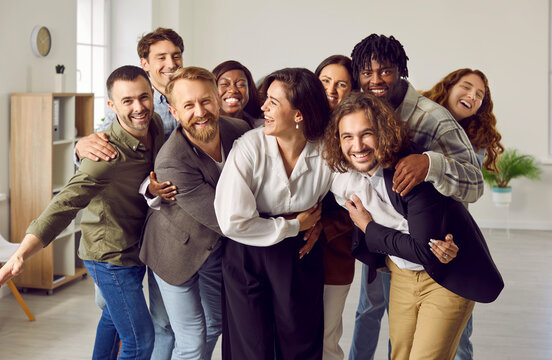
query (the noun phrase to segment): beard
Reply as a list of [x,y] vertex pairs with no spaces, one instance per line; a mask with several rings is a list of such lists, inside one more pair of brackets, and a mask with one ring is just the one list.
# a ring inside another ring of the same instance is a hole
[[[187,124],[183,126],[187,133],[194,139],[198,141],[206,143],[214,139],[218,131],[218,120],[214,115],[210,113],[206,113],[204,117],[193,117]],[[208,125],[204,127],[200,128],[196,128],[195,124],[206,120],[208,121]]]
[[375,155],[375,149],[368,147],[363,150],[363,152],[366,152],[374,158],[369,162],[359,163],[351,159],[355,158],[351,155],[347,154],[343,154],[346,160],[346,166],[350,169],[355,170],[361,173],[365,173],[367,174],[371,171],[375,169],[379,164],[379,163]]

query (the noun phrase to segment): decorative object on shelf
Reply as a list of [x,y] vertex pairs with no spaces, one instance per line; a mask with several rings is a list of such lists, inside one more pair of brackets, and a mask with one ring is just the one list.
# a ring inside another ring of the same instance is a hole
[[56,73],[55,76],[55,81],[54,92],[58,93],[62,93],[64,90],[64,74],[65,66],[60,64],[59,64],[55,66]]
[[51,40],[52,40],[50,32],[48,28],[44,26],[38,25],[33,28],[31,35],[31,47],[34,54],[38,57],[44,57],[48,55],[51,49]]
[[541,172],[536,159],[530,155],[520,154],[516,149],[507,149],[504,153],[499,156],[496,163],[497,167],[497,172],[491,172],[483,168],[482,171],[484,179],[490,186],[493,191],[493,201],[496,206],[503,207],[509,206],[511,199],[511,188],[509,184],[512,179],[516,178],[525,177],[532,180],[539,180]]

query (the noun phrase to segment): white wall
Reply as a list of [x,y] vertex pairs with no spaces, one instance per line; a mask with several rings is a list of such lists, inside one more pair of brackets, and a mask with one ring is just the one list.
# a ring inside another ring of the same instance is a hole
[[[76,9],[76,2],[72,0],[42,1],[22,1],[0,0],[0,36],[2,40],[2,54],[0,58],[0,193],[9,194],[9,115],[10,93],[17,92],[51,92],[54,88],[55,64],[64,64],[66,68],[65,74],[65,89],[70,92],[76,91],[76,23],[75,19]],[[30,45],[30,36],[35,25],[43,25],[49,28],[52,38],[52,47],[48,56],[44,58],[37,58],[32,52]],[[9,210],[8,201],[0,201],[0,233],[9,240]]]
[[[338,53],[349,55],[354,45],[372,32],[395,35],[403,44],[409,56],[410,81],[418,88],[426,89],[450,71],[463,66],[482,69],[489,77],[497,117],[505,145],[542,158],[547,155],[548,113],[548,0],[535,0],[521,4],[517,1],[469,0],[457,3],[436,0],[414,1],[345,1],[283,0],[276,2],[245,0],[231,2],[211,0],[113,0],[111,21],[112,69],[123,64],[138,64],[136,45],[140,36],[158,26],[172,27],[180,33],[185,43],[184,63],[212,68],[226,59],[236,59],[247,65],[257,79],[274,70],[287,66],[303,66],[313,70],[327,55]],[[26,91],[51,91],[53,87],[54,66],[59,63],[66,64],[66,90],[74,92],[76,59],[76,2],[72,0],[43,1],[35,0],[12,1],[0,0],[0,36],[4,39],[0,67],[0,193],[9,193],[9,93]],[[546,165],[541,182],[514,181],[514,194],[510,215],[511,227],[552,229],[552,166]],[[481,225],[504,226],[506,213],[491,204],[490,193],[487,188],[485,196],[470,208]],[[37,58],[32,54],[29,43],[30,34],[35,24],[47,25],[53,35],[52,52],[45,58]],[[0,233],[8,238],[9,218],[8,202],[0,202]]]
[[[547,157],[548,131],[548,36],[549,2],[545,0],[522,2],[517,1],[467,0],[460,3],[439,0],[411,1],[392,0],[386,1],[309,1],[283,0],[276,2],[245,0],[234,2],[203,0],[192,4],[193,15],[179,25],[180,33],[192,38],[185,43],[189,64],[202,66],[211,69],[223,60],[234,59],[240,61],[249,68],[257,79],[274,70],[287,66],[302,66],[314,70],[320,61],[329,55],[338,53],[349,55],[355,44],[373,32],[395,36],[404,46],[409,57],[410,80],[418,89],[427,89],[452,70],[462,67],[480,68],[489,78],[499,129],[503,136],[503,144],[542,158]],[[510,226],[514,228],[552,229],[552,167],[546,164],[541,182],[514,180],[513,201],[510,212]],[[485,195],[470,208],[477,221],[483,226],[502,227],[506,225],[506,212],[502,209],[496,209],[491,201],[490,190],[486,188]],[[181,14],[190,4],[190,0],[181,2]]]
[[141,66],[137,54],[137,44],[142,35],[151,31],[152,25],[152,0],[111,0],[111,7],[110,25],[111,33],[110,37],[111,43],[111,67],[106,70],[108,74],[113,70],[124,65],[134,65]]

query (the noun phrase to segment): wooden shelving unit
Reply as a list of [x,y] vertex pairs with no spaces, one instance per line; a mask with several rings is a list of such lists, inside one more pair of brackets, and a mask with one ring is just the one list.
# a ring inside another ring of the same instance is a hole
[[[20,243],[30,222],[39,216],[49,203],[55,193],[59,191],[75,172],[73,161],[73,149],[76,139],[93,132],[94,95],[73,93],[16,93],[11,95],[10,162],[10,207],[11,241]],[[26,262],[24,272],[14,280],[19,287],[45,289],[51,294],[54,289],[86,274],[86,270],[76,256],[76,243],[80,237],[80,225],[73,221],[54,242]],[[55,274],[58,280],[54,281]]]

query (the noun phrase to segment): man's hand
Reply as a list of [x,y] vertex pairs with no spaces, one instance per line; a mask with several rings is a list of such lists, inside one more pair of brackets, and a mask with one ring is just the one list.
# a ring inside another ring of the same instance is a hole
[[360,229],[365,232],[366,227],[373,219],[369,211],[365,209],[360,199],[355,195],[353,195],[351,200],[346,201],[345,205],[354,224]]
[[394,168],[396,169],[393,180],[393,190],[403,196],[404,196],[417,185],[424,181],[427,175],[429,168],[429,157],[424,154],[411,154],[399,160]]
[[117,152],[115,150],[108,142],[108,136],[102,132],[97,132],[99,133],[94,133],[82,138],[76,143],[75,148],[77,157],[81,160],[84,158],[87,158],[94,161],[98,161],[101,159],[107,161],[109,161],[117,156]]
[[5,265],[0,268],[0,287],[4,284],[9,280],[14,277],[20,274],[23,270],[23,263],[24,263],[23,259],[14,255],[8,261]]
[[178,193],[176,186],[172,186],[171,182],[167,181],[160,183],[157,181],[155,173],[152,171],[150,174],[150,182],[147,189],[149,193],[154,197],[160,196],[162,198],[168,201],[176,200],[174,196]]
[[446,264],[453,260],[456,257],[459,250],[458,246],[454,243],[452,234],[447,234],[444,241],[432,239],[430,239],[429,245],[432,252],[438,259],[442,263]]
[[304,241],[305,239],[306,243],[299,251],[299,255],[300,259],[311,251],[318,239],[321,233],[323,228],[321,222],[319,221],[312,227],[308,230],[306,232],[304,236]]

